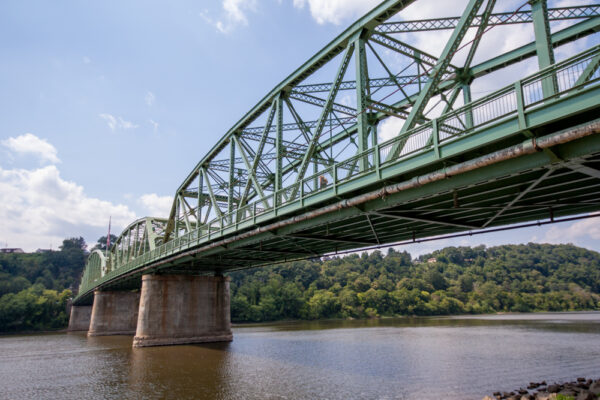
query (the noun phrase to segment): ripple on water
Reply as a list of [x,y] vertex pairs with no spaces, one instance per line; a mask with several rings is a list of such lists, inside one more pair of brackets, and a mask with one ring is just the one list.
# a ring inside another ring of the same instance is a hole
[[288,323],[235,327],[233,343],[131,349],[131,337],[121,336],[88,338],[83,334],[53,334],[0,337],[0,398],[13,399],[51,398],[128,399],[198,398],[215,399],[424,399],[478,399],[495,390],[510,390],[536,380],[566,380],[581,376],[599,377],[600,371],[600,313],[553,313],[433,318],[406,318],[369,321],[333,321],[306,323]]

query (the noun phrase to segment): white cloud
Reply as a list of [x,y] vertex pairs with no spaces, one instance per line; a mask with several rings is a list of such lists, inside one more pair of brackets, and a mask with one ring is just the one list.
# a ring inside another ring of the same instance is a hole
[[154,132],[154,133],[158,132],[158,122],[154,121],[153,119],[149,119],[148,122],[152,125],[152,129]]
[[598,218],[591,218],[585,219],[576,222],[567,227],[563,226],[552,226],[546,233],[543,240],[544,242],[553,243],[560,243],[575,242],[579,239],[590,238],[596,240],[600,240],[600,224]]
[[173,201],[173,198],[170,196],[160,196],[156,194],[152,193],[153,194],[145,194],[140,197],[139,202],[144,208],[147,212],[147,216],[158,217],[168,217],[170,212]]
[[113,227],[117,230],[125,226],[135,219],[135,213],[126,206],[87,196],[83,187],[73,182],[64,180],[56,166],[52,165],[36,169],[0,169],[0,221],[0,241],[8,242],[11,247],[21,247],[28,252],[40,248],[48,248],[51,244],[56,248],[65,237],[84,236],[88,241],[93,241],[105,232],[109,217],[112,216]]
[[379,142],[383,142],[388,140],[398,135],[403,125],[404,120],[399,118],[394,117],[390,117],[381,122],[378,128],[378,138]]
[[330,23],[338,25],[348,19],[361,16],[380,3],[380,0],[293,0],[294,7],[302,9],[308,4],[312,17],[320,24]]
[[7,148],[12,152],[19,155],[32,155],[38,158],[41,163],[50,163],[55,164],[61,162],[57,155],[57,151],[55,147],[44,139],[42,139],[30,133],[26,133],[16,137],[10,137],[0,142],[3,146]]
[[150,91],[146,92],[145,101],[148,106],[152,106],[154,104],[155,100],[155,95]]
[[120,117],[116,117],[110,114],[103,113],[98,115],[107,122],[107,124],[111,130],[121,129],[126,130],[130,129],[134,129],[139,126]]
[[219,19],[215,20],[209,17],[206,11],[200,13],[200,15],[205,21],[214,26],[220,33],[228,33],[235,29],[236,27],[241,25],[245,26],[248,25],[248,20],[246,14],[249,11],[256,11],[256,7],[257,3],[256,0],[223,0],[222,5],[223,11],[222,15]]
[[152,125],[153,129],[154,132],[156,133],[158,131],[159,123],[151,119],[148,122]]
[[89,57],[85,56],[84,55],[83,60],[82,58],[84,64],[89,64],[91,63],[91,59]]

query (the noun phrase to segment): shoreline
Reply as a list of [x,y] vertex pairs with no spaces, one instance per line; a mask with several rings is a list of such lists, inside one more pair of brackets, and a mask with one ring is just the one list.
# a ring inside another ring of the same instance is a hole
[[510,392],[494,392],[492,396],[485,396],[482,400],[595,400],[600,398],[600,378],[595,379],[579,377],[575,380],[561,383],[552,383],[550,384],[545,381],[539,382],[530,382],[526,388],[521,387]]
[[[506,315],[506,316],[529,315],[554,314],[569,313],[600,313],[600,309],[590,309],[586,310],[573,310],[551,311],[515,312],[501,312],[473,314],[456,314],[434,315],[410,315],[388,316],[381,316],[369,318],[339,318],[317,319],[312,320],[304,319],[290,319],[270,321],[250,322],[232,322],[232,327],[264,326],[280,324],[321,323],[351,321],[372,321],[398,319],[406,319],[415,318],[419,319],[442,318],[456,318],[475,319],[478,317],[486,317]],[[34,330],[11,332],[0,332],[0,337],[7,336],[55,333],[67,333],[67,325],[63,328],[52,330]]]
[[554,314],[595,313],[600,313],[600,309],[588,309],[586,310],[573,310],[551,311],[514,312],[500,312],[490,313],[468,314],[455,314],[433,315],[409,315],[387,316],[381,316],[369,318],[346,318],[308,319],[287,319],[271,321],[247,322],[232,322],[232,327],[242,327],[258,325],[262,326],[267,325],[282,324],[332,322],[355,321],[372,321],[398,319],[406,319],[415,318],[420,319],[441,318],[445,318],[449,319],[454,318],[458,319],[462,318],[467,319],[477,319],[477,317],[509,316],[528,315]]

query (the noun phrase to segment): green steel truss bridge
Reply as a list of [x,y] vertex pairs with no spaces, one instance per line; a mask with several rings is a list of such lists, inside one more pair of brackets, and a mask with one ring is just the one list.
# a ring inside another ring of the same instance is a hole
[[[95,250],[89,257],[74,305],[91,304],[94,290],[139,288],[142,273],[212,274],[369,247],[465,232],[473,234],[525,222],[547,223],[573,215],[589,215],[600,210],[600,4],[552,9],[545,0],[526,1],[514,10],[497,10],[507,2],[491,0],[470,0],[461,16],[421,20],[405,20],[403,9],[420,7],[417,0],[387,0],[357,21],[273,89],[217,141],[178,187],[168,218],[141,218],[127,227],[107,254]],[[508,28],[534,31],[535,40],[516,47],[504,42]],[[418,44],[439,41],[439,56],[432,55]]]

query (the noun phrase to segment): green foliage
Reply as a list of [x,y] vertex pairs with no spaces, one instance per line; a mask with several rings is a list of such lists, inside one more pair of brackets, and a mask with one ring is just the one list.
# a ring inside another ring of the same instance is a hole
[[85,240],[81,237],[65,239],[60,247],[60,251],[51,251],[43,253],[9,254],[0,254],[0,332],[9,332],[58,329],[66,327],[68,322],[67,307],[67,302],[72,296],[72,290],[78,283],[85,264],[87,254]]
[[10,293],[0,298],[0,329],[4,332],[29,331],[38,330],[59,329],[64,327],[68,324],[67,306],[67,302],[72,295],[71,291],[67,289],[60,292],[46,289],[41,284],[37,284],[17,293]]
[[[97,241],[93,248],[89,251],[98,250],[105,251],[107,246],[107,236],[101,236]],[[118,237],[114,234],[110,234],[110,246],[112,247],[113,244],[117,241]]]
[[[380,251],[319,260],[298,261],[271,267],[232,273],[231,296],[231,314],[233,322],[256,322],[289,319],[348,318],[371,318],[402,315],[441,315],[467,313],[555,311],[599,309],[600,305],[600,254],[570,245],[530,245],[508,245],[489,248],[449,247],[411,260],[410,254],[390,249],[385,257]],[[0,254],[0,332],[62,328],[67,325],[66,304],[72,290],[78,282],[85,263],[86,245],[82,238],[71,238],[64,241],[60,251],[37,254]]]
[[574,400],[576,399],[572,396],[569,396],[561,394],[558,394],[556,398],[558,400]]
[[353,318],[406,315],[442,315],[468,313],[564,311],[598,309],[600,305],[600,254],[570,245],[531,244],[525,245],[510,245],[488,248],[450,247],[420,257],[413,262],[409,254],[391,249],[385,256],[380,252],[319,260],[301,261],[253,270],[232,273],[231,312],[233,322],[255,322],[285,319]]

